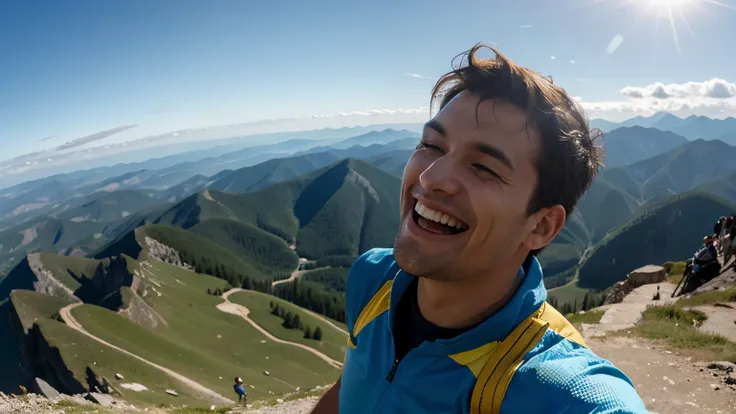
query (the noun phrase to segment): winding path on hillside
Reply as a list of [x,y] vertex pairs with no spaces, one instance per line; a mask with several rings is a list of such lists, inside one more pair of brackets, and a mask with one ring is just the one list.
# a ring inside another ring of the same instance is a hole
[[228,299],[231,294],[245,290],[238,288],[234,288],[223,293],[222,297],[225,301],[217,306],[217,309],[223,312],[239,316],[245,320],[265,336],[269,339],[275,342],[295,346],[301,348],[310,352],[322,359],[329,364],[338,369],[342,368],[342,362],[333,359],[323,353],[303,344],[283,340],[274,336],[251,319],[249,317],[249,309],[244,306],[231,302]]
[[[346,337],[349,336],[348,332],[343,328],[335,324],[334,322],[322,315],[305,308],[302,308],[302,310],[319,319],[332,327],[345,335]],[[262,295],[268,297],[272,297],[272,296],[261,292],[255,291],[251,291],[251,292]]]
[[323,270],[331,268],[330,266],[323,266],[325,267],[314,268],[316,269],[302,270],[296,270],[291,273],[289,278],[285,279],[279,280],[272,282],[272,287],[276,286],[280,284],[293,282],[293,281],[307,273],[319,270]]
[[232,404],[235,402],[227,398],[193,380],[175,372],[167,368],[147,360],[133,353],[118,347],[95,336],[86,331],[82,325],[72,316],[71,311],[75,308],[82,305],[82,303],[75,303],[64,307],[60,311],[60,315],[63,321],[71,328],[83,334],[97,342],[121,352],[163,372],[173,378],[202,394],[210,397],[220,403]]

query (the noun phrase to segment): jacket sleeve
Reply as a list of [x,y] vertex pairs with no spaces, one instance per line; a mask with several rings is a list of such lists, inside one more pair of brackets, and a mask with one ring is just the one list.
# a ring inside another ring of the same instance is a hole
[[[647,414],[648,411],[629,378],[621,371],[608,361],[596,356],[586,348],[574,346],[564,346],[565,349],[553,349],[535,356],[525,363],[513,377],[502,406],[501,413],[523,412],[527,413],[574,414]],[[530,394],[536,396],[532,399],[521,397]]]

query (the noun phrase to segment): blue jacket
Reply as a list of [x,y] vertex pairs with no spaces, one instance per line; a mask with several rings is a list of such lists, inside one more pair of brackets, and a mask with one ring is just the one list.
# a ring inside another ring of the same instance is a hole
[[589,413],[648,413],[629,378],[609,362],[594,355],[585,345],[583,338],[565,318],[545,302],[547,296],[539,263],[534,259],[517,292],[506,306],[476,327],[452,339],[424,343],[412,350],[395,366],[395,352],[392,331],[393,310],[413,277],[400,270],[393,257],[393,249],[373,249],[360,257],[353,265],[348,276],[346,298],[347,326],[351,335],[342,374],[339,401],[340,414],[367,413],[522,413],[526,414]]

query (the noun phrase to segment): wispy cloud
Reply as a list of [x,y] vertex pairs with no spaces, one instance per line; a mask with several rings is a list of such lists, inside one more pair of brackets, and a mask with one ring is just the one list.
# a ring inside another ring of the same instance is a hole
[[551,58],[549,59],[556,60],[556,58],[554,55],[549,57]]
[[532,25],[523,25],[519,27],[521,28],[519,29],[527,29],[532,28]]
[[48,136],[50,137],[46,137],[38,140],[37,142],[44,142],[52,139],[56,137],[54,136]]
[[430,77],[416,73],[406,73],[405,75],[409,77],[423,79],[427,79]]
[[58,150],[64,150],[73,148],[77,147],[96,141],[106,138],[114,134],[136,127],[138,125],[127,125],[103,131],[90,135],[73,140],[66,143],[56,148]]
[[624,39],[622,35],[618,34],[616,34],[611,40],[608,45],[606,50],[608,54],[613,54],[620,46],[623,42]]
[[576,64],[576,62],[577,61],[573,60],[568,61],[572,64]]

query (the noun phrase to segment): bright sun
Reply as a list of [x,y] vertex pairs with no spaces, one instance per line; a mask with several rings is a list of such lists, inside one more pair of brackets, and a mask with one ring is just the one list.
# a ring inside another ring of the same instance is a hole
[[657,7],[672,8],[677,8],[685,6],[694,3],[698,0],[648,0],[652,5]]

